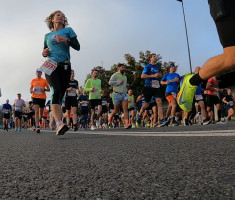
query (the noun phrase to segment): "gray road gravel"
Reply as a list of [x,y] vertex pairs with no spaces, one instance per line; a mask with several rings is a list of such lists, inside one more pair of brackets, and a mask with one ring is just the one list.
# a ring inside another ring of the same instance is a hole
[[[68,133],[63,136],[55,136],[55,134],[50,132],[37,133],[26,131],[19,133],[9,132],[7,133],[0,130],[0,199],[93,199],[97,200],[128,199],[235,199],[234,192],[235,181],[234,164],[234,136],[228,137],[143,137],[95,135],[89,135],[88,132],[78,133]],[[154,129],[142,129],[142,132],[147,132]],[[211,126],[210,130],[213,129],[218,130],[217,126]],[[228,129],[228,125],[221,129]],[[201,126],[197,126],[196,130],[201,128]],[[112,130],[113,131],[120,131],[120,129]],[[167,131],[172,130],[170,126]],[[183,128],[178,127],[178,131]]]

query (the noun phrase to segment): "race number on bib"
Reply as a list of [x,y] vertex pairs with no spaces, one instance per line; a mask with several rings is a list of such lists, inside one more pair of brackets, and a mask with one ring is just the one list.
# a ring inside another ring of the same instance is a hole
[[57,62],[51,59],[47,59],[40,68],[40,70],[44,72],[45,74],[50,75],[51,75],[51,74],[57,67]]
[[159,88],[160,86],[159,81],[157,80],[152,80],[152,88]]
[[34,89],[34,93],[39,95],[42,94],[43,88],[41,87],[35,87]]
[[195,95],[195,99],[198,101],[203,100],[203,99],[202,95]]

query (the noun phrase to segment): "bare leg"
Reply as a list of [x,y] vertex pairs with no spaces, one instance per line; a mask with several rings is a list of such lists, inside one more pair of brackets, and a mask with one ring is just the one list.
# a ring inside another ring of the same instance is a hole
[[224,53],[222,54],[209,59],[202,67],[200,71],[199,72],[200,77],[204,80],[205,80],[215,75],[217,75],[230,70],[235,69],[235,46],[230,47],[224,48]]

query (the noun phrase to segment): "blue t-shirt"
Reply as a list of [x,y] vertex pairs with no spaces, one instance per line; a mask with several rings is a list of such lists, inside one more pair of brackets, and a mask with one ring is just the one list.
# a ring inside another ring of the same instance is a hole
[[[142,74],[150,75],[155,74],[159,72],[159,67],[157,65],[153,65],[149,63],[150,64],[147,64],[144,68],[142,72]],[[145,81],[145,86],[148,87],[152,87],[154,82],[157,81],[159,85],[159,82],[158,77],[153,77],[155,78],[146,78]]]
[[197,89],[195,93],[195,95],[202,95],[201,88],[201,84],[200,84]]
[[54,32],[53,31],[49,33],[46,34],[44,40],[44,47],[48,47],[50,52],[48,56],[48,58],[49,58],[55,61],[60,62],[70,61],[70,58],[69,45],[63,42],[57,42],[55,38],[57,35],[69,39],[77,36],[76,34],[71,27],[67,27],[69,28],[64,28]]
[[[173,92],[177,93],[178,83],[179,82],[174,81],[172,82],[171,82],[167,85],[165,93],[166,91],[166,93],[169,92]],[[166,73],[163,77],[161,81],[165,81],[163,82],[172,80],[176,78],[177,78],[181,79],[180,78],[179,74],[175,73],[171,74],[172,73]]]
[[8,113],[13,110],[12,109],[12,108],[10,104],[3,104],[2,108],[2,112],[4,113]]

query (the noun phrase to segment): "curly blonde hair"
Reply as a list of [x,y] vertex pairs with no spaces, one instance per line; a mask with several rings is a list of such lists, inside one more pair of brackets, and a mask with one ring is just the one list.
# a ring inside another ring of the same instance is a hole
[[[49,29],[52,30],[54,28],[53,23],[52,21],[55,15],[60,12],[60,13],[64,13],[59,10],[55,10],[57,11],[52,12],[46,19],[45,21]],[[68,26],[68,21],[66,17],[64,15],[65,20],[64,18],[64,23],[63,27],[64,27]]]

